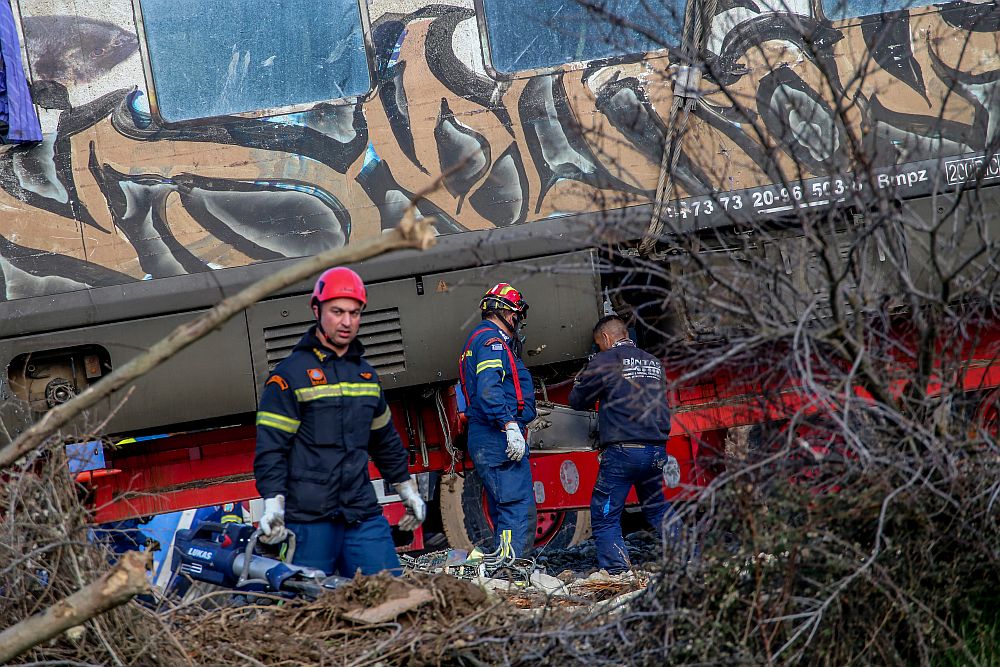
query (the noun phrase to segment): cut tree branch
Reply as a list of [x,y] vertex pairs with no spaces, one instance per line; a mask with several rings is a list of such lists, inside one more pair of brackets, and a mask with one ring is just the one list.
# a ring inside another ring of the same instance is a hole
[[134,596],[149,591],[146,575],[148,556],[143,552],[131,551],[124,554],[115,566],[95,581],[64,599],[54,604],[40,614],[32,616],[3,631],[0,635],[0,664],[7,664],[33,647],[54,637],[65,631],[126,602]]

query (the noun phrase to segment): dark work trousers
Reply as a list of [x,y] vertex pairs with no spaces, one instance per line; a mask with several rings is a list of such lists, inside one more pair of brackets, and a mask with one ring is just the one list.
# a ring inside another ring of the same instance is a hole
[[488,510],[494,529],[494,551],[500,546],[501,533],[505,530],[511,530],[511,543],[517,557],[523,557],[530,553],[534,545],[534,496],[530,465],[527,454],[518,463],[505,458],[499,460],[498,452],[505,452],[507,445],[505,433],[470,423],[469,432],[469,450],[474,462],[476,471],[486,491]]
[[663,467],[668,458],[664,446],[641,446],[616,444],[608,446],[601,455],[600,467],[591,502],[592,525],[599,566],[611,573],[623,572],[630,567],[620,522],[627,495],[634,484],[644,517],[658,533],[662,530],[662,523],[670,507],[663,493]]
[[293,557],[293,564],[320,569],[331,575],[353,578],[359,569],[365,576],[386,570],[395,575],[401,574],[401,565],[395,550],[390,527],[384,516],[380,515],[352,524],[339,520],[324,520],[313,522],[288,522],[287,527],[296,535],[296,547]]

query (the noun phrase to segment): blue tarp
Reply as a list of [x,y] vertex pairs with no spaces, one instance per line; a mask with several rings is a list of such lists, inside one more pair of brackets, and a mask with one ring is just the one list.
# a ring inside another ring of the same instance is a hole
[[8,143],[40,142],[42,138],[40,124],[34,108],[28,84],[22,67],[19,41],[12,10],[8,1],[0,0],[0,59],[2,63],[0,74],[0,96],[0,119],[6,122],[9,128],[3,142]]

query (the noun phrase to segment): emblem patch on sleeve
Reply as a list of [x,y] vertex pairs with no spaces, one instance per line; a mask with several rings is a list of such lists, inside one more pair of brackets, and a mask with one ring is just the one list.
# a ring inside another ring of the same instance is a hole
[[362,379],[368,380],[372,379],[373,375],[371,372],[360,372],[359,375]]
[[326,384],[327,380],[324,371],[317,368],[307,370],[308,376],[313,387]]
[[265,385],[273,384],[277,385],[280,390],[284,391],[288,390],[289,386],[286,380],[279,375],[273,375],[266,381]]

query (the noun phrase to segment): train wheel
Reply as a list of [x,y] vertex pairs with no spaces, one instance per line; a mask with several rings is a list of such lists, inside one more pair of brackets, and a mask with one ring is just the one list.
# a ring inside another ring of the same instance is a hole
[[[446,482],[442,482],[440,494],[440,509],[444,531],[451,547],[471,550],[475,545],[491,547],[493,538],[493,527],[486,508],[485,490],[478,476],[472,471],[468,471],[464,477],[457,477],[452,488]],[[535,512],[536,535],[535,547],[547,546],[553,548],[562,548],[578,544],[591,536],[591,524],[589,510],[550,511]]]

